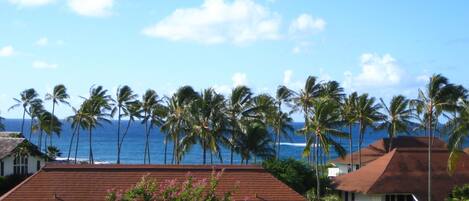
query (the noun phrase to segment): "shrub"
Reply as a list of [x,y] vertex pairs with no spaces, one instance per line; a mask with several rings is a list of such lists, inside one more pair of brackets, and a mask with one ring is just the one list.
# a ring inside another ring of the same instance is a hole
[[300,161],[290,158],[291,159],[277,160],[268,160],[263,162],[263,166],[265,170],[297,192],[301,194],[305,194],[308,190],[314,187],[316,182],[315,177],[314,171],[310,169],[309,165],[304,162]]
[[23,181],[31,175],[11,175],[9,176],[0,177],[0,195],[2,195],[10,190]]
[[157,185],[156,181],[148,178],[148,175],[142,177],[141,181],[139,182],[133,187],[126,191],[113,189],[109,190],[105,200],[110,201],[131,201],[135,200],[150,201],[230,201],[234,190],[232,191],[224,192],[224,195],[220,197],[215,194],[216,189],[219,183],[219,179],[222,175],[223,171],[216,173],[214,170],[209,180],[205,179],[196,179],[189,174],[187,175],[185,181],[179,182],[175,179],[164,181]]
[[469,200],[469,184],[465,184],[465,185],[458,187],[459,186],[455,186],[450,195],[446,200],[449,201],[465,201]]

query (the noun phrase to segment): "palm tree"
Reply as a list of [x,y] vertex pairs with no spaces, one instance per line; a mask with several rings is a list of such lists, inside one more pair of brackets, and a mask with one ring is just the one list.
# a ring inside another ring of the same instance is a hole
[[120,142],[118,142],[119,150],[119,154],[121,151],[124,140],[128,133],[130,127],[132,123],[133,123],[137,120],[135,119],[139,119],[142,117],[142,113],[141,106],[142,105],[140,101],[137,100],[133,102],[126,106],[127,108],[125,112],[125,116],[126,116],[129,118],[127,122],[127,124],[121,138],[120,137]]
[[341,115],[342,119],[348,127],[349,135],[349,146],[350,160],[350,164],[348,172],[354,171],[353,170],[353,163],[354,165],[353,158],[353,154],[352,156],[353,150],[353,126],[356,122],[356,116],[357,118],[356,112],[356,108],[357,98],[358,96],[356,92],[352,92],[349,96],[345,98],[340,106]]
[[192,101],[197,98],[198,94],[194,91],[192,87],[188,86],[184,86],[178,89],[178,90],[171,98],[167,99],[167,115],[166,120],[160,129],[172,137],[173,145],[173,154],[172,163],[179,164],[182,157],[180,147],[180,139],[181,135],[187,133],[185,132],[190,132],[188,125],[190,125],[189,114],[189,106]]
[[458,107],[459,107],[457,115],[446,123],[445,127],[449,128],[451,132],[450,133],[448,143],[448,148],[450,151],[450,156],[448,160],[448,170],[450,174],[454,173],[456,166],[460,156],[460,154],[464,154],[463,149],[469,136],[469,100],[462,100],[458,102]]
[[35,119],[39,117],[39,115],[45,111],[44,107],[42,103],[42,100],[38,99],[35,101],[31,102],[30,106],[28,108],[27,112],[31,119],[30,120],[30,130],[29,137],[30,141],[32,138],[32,134],[34,130],[33,127],[35,123]]
[[75,158],[74,162],[77,163],[77,155],[80,136],[80,130],[84,129],[87,127],[84,123],[85,116],[82,109],[84,108],[83,104],[78,110],[76,108],[72,107],[72,109],[74,113],[74,115],[67,117],[67,122],[68,120],[71,124],[71,129],[72,127],[73,131],[70,141],[67,160],[68,161],[70,160],[73,143],[75,137],[76,135],[77,140],[75,148]]
[[[56,114],[55,113],[55,105],[61,103],[68,105],[69,105],[69,102],[66,100],[69,99],[69,95],[67,94],[67,90],[65,86],[61,84],[55,86],[52,93],[50,93],[46,94],[45,100],[51,100],[52,102],[52,115]],[[50,144],[52,147],[52,135],[50,135]],[[55,123],[51,121],[50,123],[51,125]]]
[[329,98],[321,97],[322,98],[315,99],[312,103],[310,112],[311,114],[308,124],[309,124],[306,128],[310,129],[309,133],[314,133],[316,139],[309,138],[306,144],[303,154],[304,157],[309,157],[311,151],[311,147],[315,142],[316,146],[315,151],[316,164],[315,162],[316,176],[316,180],[317,184],[316,189],[316,193],[318,200],[320,197],[320,190],[319,157],[319,149],[321,148],[324,153],[328,154],[331,145],[342,158],[345,155],[346,151],[339,143],[335,142],[333,137],[346,137],[347,133],[342,131],[338,129],[342,124],[343,122],[340,115],[339,104],[336,102],[330,100]]
[[429,82],[426,87],[425,92],[419,89],[419,93],[418,98],[412,101],[412,105],[416,107],[417,112],[422,113],[425,119],[427,119],[423,121],[426,123],[425,128],[428,135],[428,200],[431,201],[431,157],[433,137],[433,133],[436,128],[438,124],[439,118],[445,111],[455,111],[456,105],[457,100],[461,98],[465,98],[466,94],[466,90],[461,86],[457,86],[449,83],[448,79],[440,74],[437,74],[430,77]]
[[98,126],[101,126],[101,122],[112,123],[109,119],[111,115],[106,112],[111,111],[112,107],[111,102],[111,96],[107,95],[107,91],[101,86],[96,87],[91,87],[90,92],[90,97],[86,99],[82,105],[83,116],[84,118],[82,119],[88,130],[89,136],[89,163],[94,165],[94,158],[92,146],[92,130]]
[[262,122],[256,121],[245,122],[246,127],[242,128],[243,133],[236,138],[236,151],[241,155],[242,159],[241,164],[245,161],[245,164],[249,164],[249,160],[254,156],[254,163],[258,162],[257,161],[257,157],[260,157],[264,159],[271,158],[275,157],[275,151],[271,145],[272,141],[271,137],[268,132],[266,126]]
[[158,103],[158,96],[157,94],[154,90],[148,89],[142,97],[142,103],[141,105],[143,113],[143,122],[145,129],[145,137],[144,158],[144,164],[150,163],[150,157],[149,140],[151,120],[153,110]]
[[388,152],[392,150],[393,140],[399,133],[408,133],[409,127],[412,124],[411,120],[413,117],[413,111],[409,108],[409,104],[410,100],[406,99],[403,95],[393,96],[389,108],[381,98],[380,100],[382,105],[384,106],[386,114],[383,122],[380,127],[387,129],[389,138],[389,143]]
[[5,130],[5,126],[3,122],[4,122],[5,119],[4,118],[0,116],[0,131],[4,131]]
[[25,132],[24,131],[25,116],[26,114],[27,109],[30,105],[33,102],[37,101],[39,96],[37,92],[32,88],[28,89],[27,89],[20,93],[20,99],[14,98],[13,100],[17,103],[15,104],[8,109],[11,110],[17,107],[20,107],[20,105],[23,109],[22,121],[21,128],[21,133]]
[[115,106],[113,109],[112,114],[116,113],[117,111],[117,116],[118,120],[117,124],[117,164],[120,164],[121,145],[121,141],[123,141],[123,139],[121,139],[121,117],[125,117],[130,115],[129,108],[133,105],[134,105],[136,101],[137,95],[133,93],[132,89],[128,86],[118,87],[116,94]]
[[226,108],[226,115],[228,116],[230,123],[230,132],[231,134],[229,138],[230,148],[230,164],[233,164],[233,160],[234,152],[236,148],[236,144],[235,142],[236,138],[240,135],[241,123],[242,119],[243,119],[248,115],[254,111],[251,104],[252,100],[252,94],[251,90],[247,87],[243,86],[238,86],[232,90],[231,94],[227,101]]
[[293,127],[291,125],[292,120],[287,113],[282,112],[282,109],[283,103],[289,103],[292,99],[294,92],[286,87],[281,85],[277,88],[275,101],[277,105],[277,111],[275,114],[275,119],[273,125],[272,125],[275,131],[276,135],[274,142],[277,146],[276,151],[276,158],[278,159],[280,156],[280,138],[283,133],[283,136],[288,136],[288,131],[292,132],[293,131]]
[[[300,111],[303,113],[305,122],[304,125],[305,127],[301,130],[305,132],[306,133],[303,133],[305,137],[305,142],[310,141],[311,141],[311,136],[310,132],[311,130],[307,127],[310,125],[308,121],[310,120],[309,116],[311,111],[310,111],[312,106],[313,100],[319,96],[321,92],[321,87],[320,83],[317,82],[317,78],[313,76],[309,76],[307,79],[303,89],[301,89],[299,93],[297,93],[293,99],[293,101],[295,105],[293,109],[296,111]],[[311,161],[311,159],[309,156],[308,158],[308,162],[310,165]]]
[[382,105],[374,103],[376,102],[374,97],[369,97],[368,94],[361,94],[357,99],[355,104],[356,108],[356,118],[359,124],[359,166],[360,167],[362,166],[361,149],[364,139],[365,132],[368,127],[375,127],[375,123],[382,120],[384,116],[380,112]]
[[[61,123],[56,116],[52,115],[50,112],[44,111],[39,114],[37,123],[34,128],[40,131],[40,137],[38,138],[42,139],[43,134],[44,132],[46,133],[45,140],[46,142],[47,136],[53,135],[55,133],[57,134],[61,132]],[[46,144],[44,147],[44,152],[47,153],[47,150],[48,146]],[[42,144],[40,139],[39,148],[40,150],[42,145]],[[50,123],[53,122],[52,124]]]

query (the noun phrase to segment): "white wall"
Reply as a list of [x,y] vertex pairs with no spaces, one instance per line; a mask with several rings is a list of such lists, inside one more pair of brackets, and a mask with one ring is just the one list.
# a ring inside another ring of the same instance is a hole
[[[328,176],[330,177],[334,177],[349,173],[348,172],[348,164],[335,164],[335,167],[331,168],[329,168],[328,172],[329,172]],[[353,171],[355,171],[356,170],[356,166],[354,165],[353,167]]]
[[[37,172],[37,161],[39,160],[41,164],[41,166],[42,168],[45,164],[45,160],[39,157],[33,156],[28,156],[28,173],[31,174]],[[8,156],[2,159],[2,160],[4,163],[4,176],[12,175],[14,172],[13,166],[14,162],[14,157],[10,156]]]

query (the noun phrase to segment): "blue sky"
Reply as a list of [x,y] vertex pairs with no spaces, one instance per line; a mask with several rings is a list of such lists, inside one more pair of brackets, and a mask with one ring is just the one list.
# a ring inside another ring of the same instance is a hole
[[[442,73],[452,81],[469,87],[467,78],[469,58],[469,17],[467,1],[453,1],[449,3],[441,1],[363,1],[259,0],[207,0],[203,1],[181,0],[142,1],[128,0],[0,0],[0,67],[1,71],[0,100],[1,115],[8,118],[20,118],[20,110],[6,111],[20,91],[33,86],[43,95],[59,83],[66,84],[72,97],[72,105],[79,105],[79,95],[85,95],[92,84],[102,85],[114,92],[118,85],[128,84],[141,94],[150,87],[162,95],[169,94],[182,85],[189,84],[198,89],[213,87],[224,94],[235,85],[246,84],[258,92],[273,92],[279,84],[285,84],[294,89],[299,89],[308,75],[318,76],[323,80],[338,80],[349,91],[369,92],[373,95],[387,99],[393,95],[401,93],[412,98],[432,73]],[[61,118],[70,114],[70,109],[62,107],[58,113]]]

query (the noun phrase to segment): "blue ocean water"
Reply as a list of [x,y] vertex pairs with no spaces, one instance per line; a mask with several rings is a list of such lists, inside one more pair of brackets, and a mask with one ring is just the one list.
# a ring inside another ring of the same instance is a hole
[[[116,142],[117,140],[117,122],[115,121],[110,124],[106,124],[93,130],[92,143],[95,161],[106,163],[115,163],[117,156]],[[121,162],[125,164],[142,164],[144,153],[144,129],[142,124],[138,123],[134,123],[130,128],[123,144],[121,156]],[[282,139],[281,144],[281,158],[287,158],[292,157],[298,159],[303,159],[302,155],[305,144],[304,136],[294,133],[290,133],[291,140]],[[153,129],[151,135],[150,151],[152,164],[164,164],[164,146],[163,141],[164,135],[157,129]],[[62,131],[59,138],[54,135],[53,140],[53,145],[58,147],[62,154],[61,158],[67,158],[69,146],[72,134],[72,130],[68,122],[63,122]],[[182,161],[183,164],[201,164],[203,159],[202,150],[199,145],[194,145],[192,149],[185,155]],[[79,151],[76,157],[80,160],[87,160],[89,153],[89,135],[85,130],[80,133]],[[366,146],[376,140],[387,136],[386,131],[376,131],[368,128],[363,146]],[[7,131],[21,131],[21,120],[17,119],[8,119],[4,122]],[[221,151],[224,164],[229,163],[230,157],[230,152],[228,148]],[[29,138],[30,121],[26,119],[24,135]],[[168,143],[168,161],[170,162],[172,154],[172,142]],[[348,150],[349,145],[347,139],[336,139]],[[38,133],[33,133],[32,137],[30,141],[36,144],[38,143]],[[355,126],[353,133],[354,142],[358,142],[358,131]],[[303,123],[298,122],[293,124],[295,129],[303,127]],[[336,158],[337,154],[333,150],[328,158]],[[236,154],[234,162],[239,163],[242,159]],[[213,156],[214,163],[220,163],[216,156]],[[122,122],[123,127],[127,126],[127,121]],[[354,143],[354,150],[357,150],[358,144]],[[71,154],[74,157],[74,147]],[[210,163],[209,153],[207,159]]]

